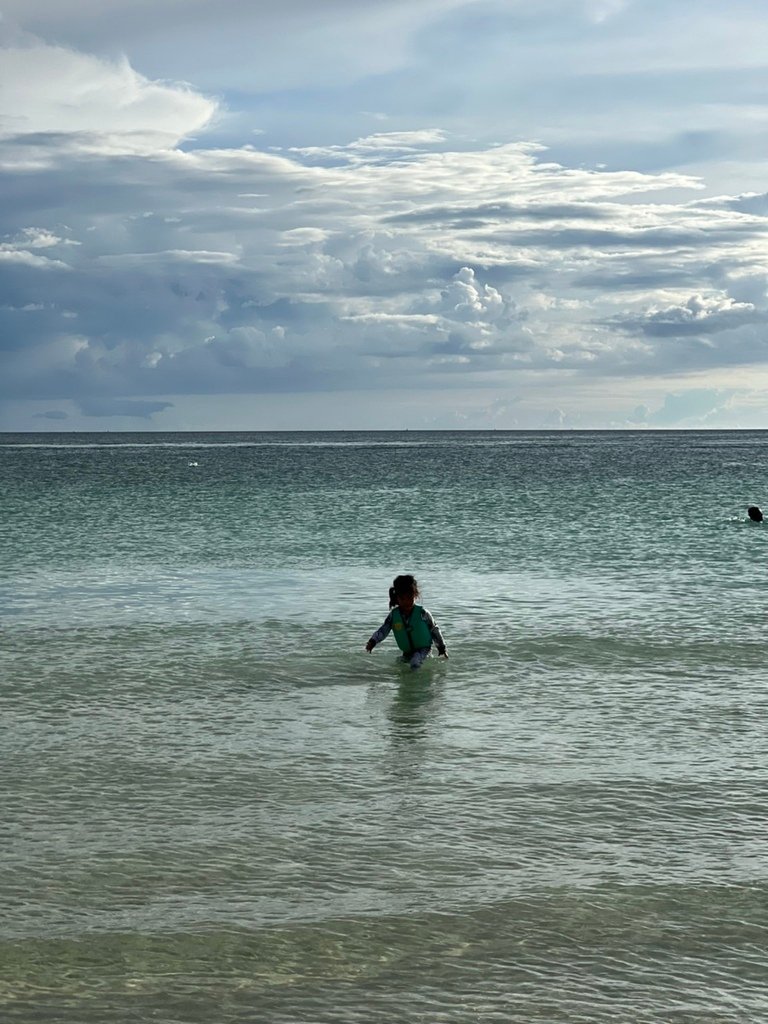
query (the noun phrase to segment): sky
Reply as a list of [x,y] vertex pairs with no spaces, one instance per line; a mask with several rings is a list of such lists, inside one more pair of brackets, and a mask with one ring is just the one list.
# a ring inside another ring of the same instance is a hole
[[359,0],[0,0],[0,431],[386,429],[768,428],[768,20],[760,0]]

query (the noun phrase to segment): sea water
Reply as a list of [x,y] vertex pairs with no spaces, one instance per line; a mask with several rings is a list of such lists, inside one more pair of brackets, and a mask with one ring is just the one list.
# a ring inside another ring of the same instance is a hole
[[[768,433],[405,433],[1,435],[0,440],[0,688],[2,779],[0,1018],[10,1022],[362,1024],[505,1022],[715,1024],[768,1021],[768,670],[766,657],[768,526],[747,521],[746,506],[768,502]],[[448,644],[449,660],[433,658],[415,674],[402,665],[391,637],[368,656],[363,643],[386,616],[388,586],[400,572],[413,572]]]

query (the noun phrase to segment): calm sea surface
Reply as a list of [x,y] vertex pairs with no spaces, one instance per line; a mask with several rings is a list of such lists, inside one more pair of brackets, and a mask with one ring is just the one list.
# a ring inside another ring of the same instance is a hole
[[[0,1019],[10,1022],[209,1024],[464,1024],[496,1021],[546,1024],[730,1024],[768,1021],[768,526],[747,521],[747,505],[768,505],[768,433],[408,433],[0,435],[0,823]],[[400,665],[391,637],[369,657],[362,646],[387,613],[387,587],[399,572],[414,572],[448,643],[450,661],[432,659],[416,674]]]

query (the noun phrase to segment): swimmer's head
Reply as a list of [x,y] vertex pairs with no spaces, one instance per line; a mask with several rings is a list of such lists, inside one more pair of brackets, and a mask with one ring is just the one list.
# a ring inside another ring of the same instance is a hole
[[750,506],[747,510],[748,517],[753,521],[757,522],[761,522],[763,519],[763,514],[760,508],[756,506]]

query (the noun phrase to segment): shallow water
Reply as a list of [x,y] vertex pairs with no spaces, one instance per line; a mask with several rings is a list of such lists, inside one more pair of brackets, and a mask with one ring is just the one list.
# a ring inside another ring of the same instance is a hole
[[[768,467],[768,434],[492,434],[0,435],[4,504],[0,551],[0,694],[4,772],[0,1001],[7,1021],[126,1022],[570,1022],[717,1024],[768,1020],[768,864],[765,853],[768,674],[765,669],[765,573],[768,527],[746,521],[747,505],[768,503],[759,489]],[[361,647],[386,613],[387,586],[398,571],[415,571],[451,653],[412,674],[398,662],[391,639],[368,657]]]

